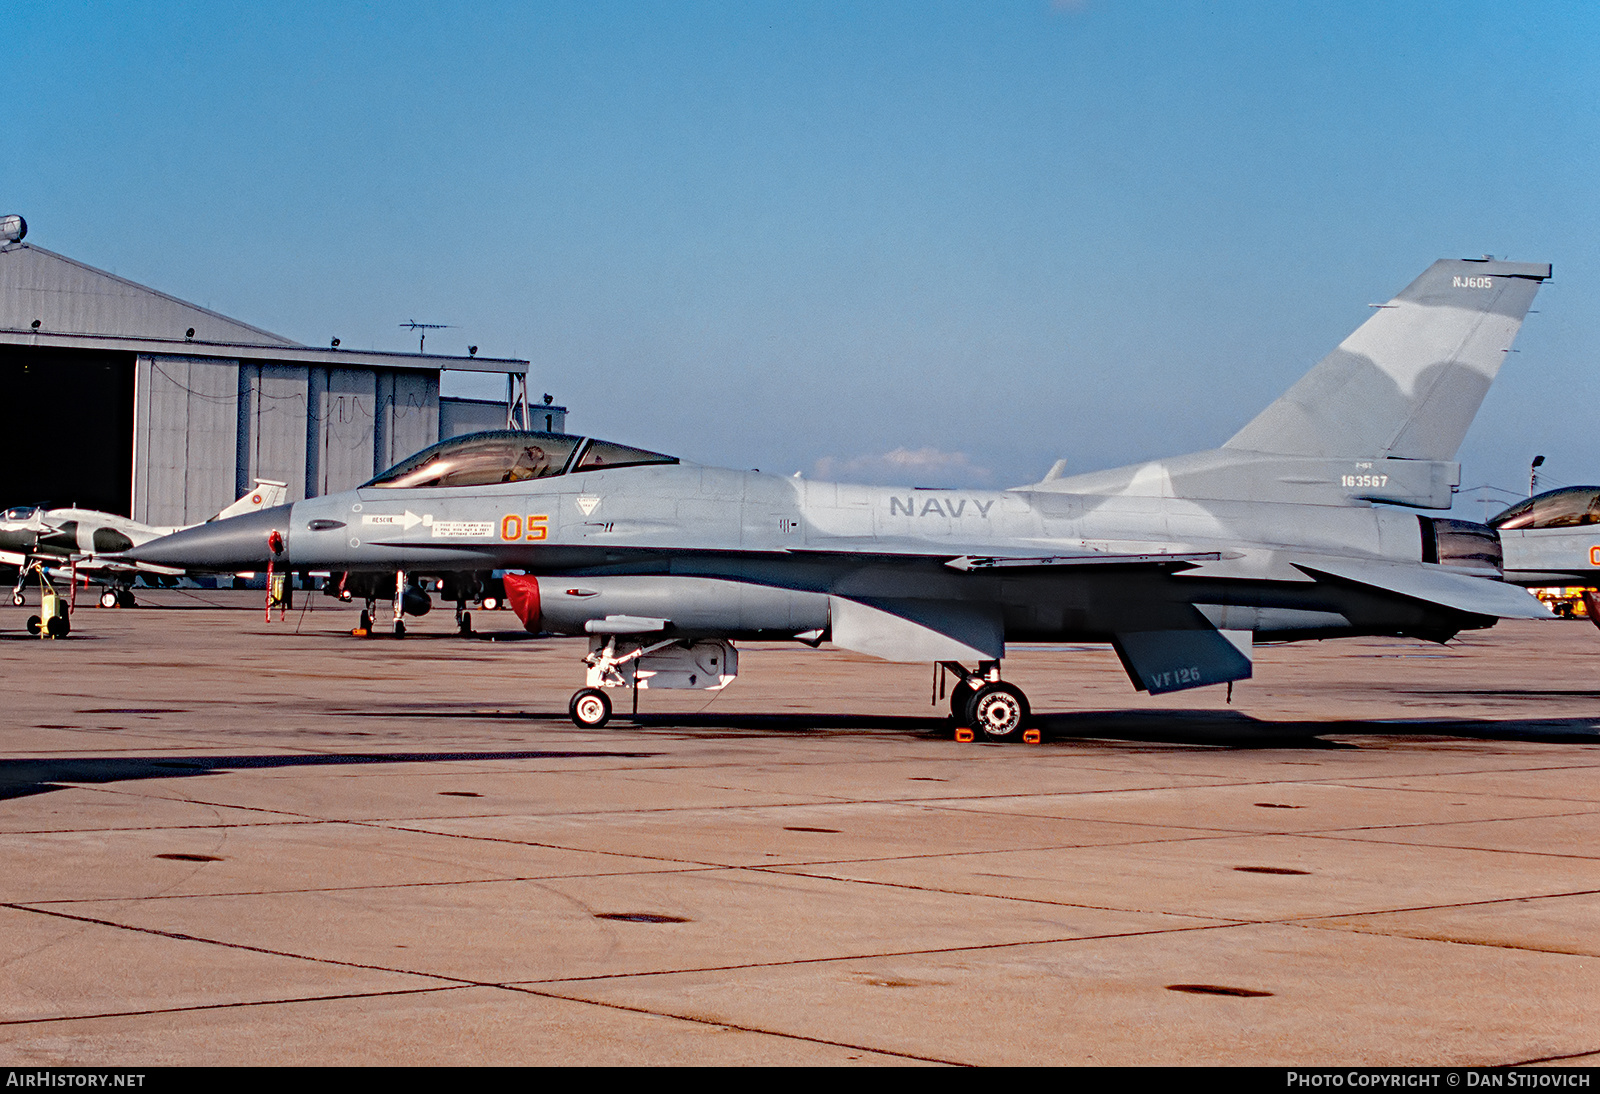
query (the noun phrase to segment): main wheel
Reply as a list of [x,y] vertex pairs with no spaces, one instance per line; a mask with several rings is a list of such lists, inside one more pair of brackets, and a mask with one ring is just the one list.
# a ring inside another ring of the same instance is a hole
[[133,608],[137,606],[132,589],[122,589],[117,592],[116,597],[117,606],[121,608]]
[[404,638],[406,633],[404,621],[396,619],[393,625],[393,633],[395,638]]
[[460,635],[464,637],[473,635],[471,612],[463,612],[458,625],[458,631]]
[[972,702],[976,694],[973,689],[959,681],[953,686],[950,697],[950,707],[951,715],[957,727],[970,727],[972,723]]
[[360,613],[358,619],[358,630],[365,631],[370,631],[371,625],[371,616],[369,612],[363,609]]
[[115,590],[107,589],[101,595],[99,599],[100,607],[109,609],[118,607],[118,599]]
[[1019,739],[1030,715],[1028,704],[1021,690],[1005,682],[993,682],[986,685],[975,693],[971,707],[973,728],[983,739],[991,741],[1007,741]]
[[608,696],[600,689],[586,688],[578,691],[573,695],[569,704],[569,715],[576,725],[582,728],[599,728],[606,724],[612,714],[612,706]]

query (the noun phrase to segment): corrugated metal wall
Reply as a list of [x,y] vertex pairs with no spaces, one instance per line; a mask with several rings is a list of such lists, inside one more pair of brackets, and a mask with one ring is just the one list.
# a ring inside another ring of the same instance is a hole
[[349,489],[438,439],[439,405],[437,373],[393,370],[343,369],[141,354],[135,369],[133,519],[157,525],[185,525],[207,520],[261,479],[287,482],[290,501]]
[[304,366],[245,363],[239,369],[239,429],[236,461],[235,496],[242,496],[259,478],[286,483],[290,502],[305,498],[308,406],[308,369]]
[[237,449],[239,362],[204,358],[138,356],[135,372],[133,519],[159,526],[191,524],[210,518],[235,498],[235,458]]
[[440,414],[439,384],[437,375],[413,372],[379,371],[377,375],[377,411],[375,423],[375,463],[372,474],[385,470],[401,460],[439,440]]

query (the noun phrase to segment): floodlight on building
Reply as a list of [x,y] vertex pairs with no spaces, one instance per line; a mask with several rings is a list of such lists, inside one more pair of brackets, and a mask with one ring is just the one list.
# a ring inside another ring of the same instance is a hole
[[331,348],[337,348],[341,345],[339,337],[333,337],[331,340]]
[[185,339],[192,339],[195,335],[195,328],[190,327],[186,330],[185,335]]
[[27,232],[27,224],[23,217],[15,214],[0,216],[0,244],[19,242],[24,238]]

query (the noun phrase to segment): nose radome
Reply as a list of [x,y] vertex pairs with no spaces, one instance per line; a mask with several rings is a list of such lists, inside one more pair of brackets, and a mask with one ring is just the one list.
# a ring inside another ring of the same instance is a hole
[[185,529],[135,547],[119,556],[134,561],[187,569],[224,571],[261,568],[271,561],[286,565],[289,561],[289,539],[292,505],[283,505]]

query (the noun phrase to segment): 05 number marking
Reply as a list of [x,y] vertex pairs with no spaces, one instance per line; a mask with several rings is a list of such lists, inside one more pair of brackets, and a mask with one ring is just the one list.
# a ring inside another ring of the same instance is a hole
[[548,524],[549,516],[545,514],[537,514],[525,515],[511,514],[503,517],[500,524],[500,538],[507,542],[542,541],[548,539]]

